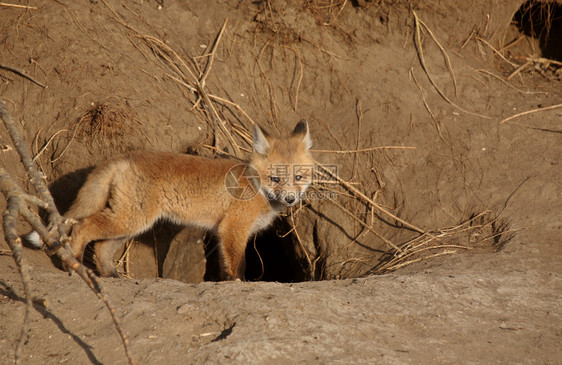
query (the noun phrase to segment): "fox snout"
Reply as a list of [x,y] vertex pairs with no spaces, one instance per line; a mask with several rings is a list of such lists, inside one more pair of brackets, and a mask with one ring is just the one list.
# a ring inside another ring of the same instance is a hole
[[296,191],[287,191],[283,190],[277,191],[273,190],[268,192],[267,197],[270,201],[276,201],[288,207],[294,206],[296,204],[302,199],[304,192]]
[[293,194],[288,194],[284,199],[285,202],[289,205],[291,205],[295,203],[297,199],[296,198]]

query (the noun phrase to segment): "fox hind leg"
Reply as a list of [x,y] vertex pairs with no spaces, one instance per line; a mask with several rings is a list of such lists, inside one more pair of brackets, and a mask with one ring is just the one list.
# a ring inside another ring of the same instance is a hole
[[133,237],[142,232],[151,226],[153,222],[148,223],[138,219],[139,214],[117,214],[114,212],[104,210],[88,217],[80,219],[78,223],[74,225],[71,235],[71,241],[70,245],[76,259],[82,261],[84,250],[88,243],[94,241],[103,241],[95,243],[100,248],[95,248],[96,256],[100,255],[96,260],[101,276],[115,276],[113,260],[113,255],[126,239]]

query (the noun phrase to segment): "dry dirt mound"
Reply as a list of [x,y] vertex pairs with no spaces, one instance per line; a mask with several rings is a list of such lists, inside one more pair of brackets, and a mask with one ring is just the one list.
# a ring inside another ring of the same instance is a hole
[[[322,166],[312,199],[286,215],[248,247],[248,279],[292,283],[199,283],[216,278],[212,236],[163,224],[128,245],[120,257],[120,270],[131,279],[103,280],[141,362],[311,362],[445,362],[559,362],[562,341],[561,294],[562,150],[560,131],[562,88],[560,2],[518,1],[456,2],[441,5],[402,1],[276,2],[151,1],[134,3],[100,0],[85,4],[59,1],[21,8],[0,5],[0,96],[18,121],[61,211],[66,210],[93,165],[119,152],[142,148],[207,155],[247,156],[251,126],[255,121],[274,134],[287,130],[303,117],[310,122],[316,159]],[[49,298],[47,308],[37,305],[23,354],[28,363],[76,362],[107,363],[126,361],[106,311],[81,282],[58,271],[42,253],[25,250],[37,296]],[[13,261],[0,256],[0,357],[12,358],[23,316],[23,296]],[[25,187],[25,173],[15,152],[2,152],[2,166]],[[342,281],[294,282],[346,278]],[[200,284],[190,285],[156,276]]]
[[[380,362],[392,364],[413,363],[558,363],[561,357],[561,322],[562,278],[561,273],[548,273],[534,260],[530,263],[518,254],[503,254],[492,258],[456,257],[437,267],[416,267],[415,273],[395,273],[361,279],[291,284],[269,283],[205,283],[193,285],[163,279],[103,280],[109,296],[113,299],[131,340],[132,348],[140,363],[297,363],[325,363],[329,362],[366,363]],[[25,363],[40,364],[65,362],[82,363],[127,363],[118,337],[105,308],[76,276],[68,277],[63,273],[37,268],[32,271],[37,295],[49,298],[49,306],[33,312],[29,338],[24,348]],[[5,268],[0,283],[0,331],[0,354],[5,359],[11,356],[23,316],[23,308],[19,278],[9,257],[0,257],[0,264]]]

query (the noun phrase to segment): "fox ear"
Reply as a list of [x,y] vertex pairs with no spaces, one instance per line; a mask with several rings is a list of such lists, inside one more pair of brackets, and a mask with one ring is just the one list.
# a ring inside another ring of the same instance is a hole
[[302,138],[302,141],[307,151],[312,147],[312,141],[311,139],[307,121],[303,118],[302,120],[298,122],[294,129],[292,133],[292,136],[298,137]]
[[271,148],[269,143],[267,139],[267,134],[261,130],[261,128],[255,123],[253,134],[253,150],[257,153],[261,155],[268,155]]

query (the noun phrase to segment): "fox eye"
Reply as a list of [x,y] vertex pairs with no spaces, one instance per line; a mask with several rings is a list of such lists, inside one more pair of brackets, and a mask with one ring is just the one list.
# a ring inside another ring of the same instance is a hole
[[296,181],[300,181],[303,177],[302,175],[296,175],[295,178]]
[[280,177],[276,176],[269,176],[270,180],[274,183],[279,183],[281,181]]

